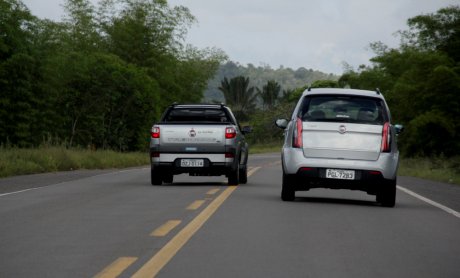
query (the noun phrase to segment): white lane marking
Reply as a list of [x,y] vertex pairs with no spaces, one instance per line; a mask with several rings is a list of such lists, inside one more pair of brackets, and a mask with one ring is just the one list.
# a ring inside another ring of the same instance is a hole
[[408,194],[425,202],[431,205],[441,209],[448,213],[453,215],[458,218],[460,218],[460,213],[450,208],[436,202],[420,195],[408,189],[401,186],[397,185],[397,188],[402,191]]
[[7,196],[7,195],[11,195],[24,192],[37,189],[42,188],[40,187],[35,187],[37,188],[32,188],[18,191],[6,193],[0,194],[0,197]]
[[26,192],[32,190],[40,189],[45,188],[49,186],[65,184],[66,183],[71,182],[82,179],[88,178],[97,177],[114,174],[121,173],[138,170],[142,170],[151,169],[149,168],[135,168],[133,169],[129,169],[116,171],[107,173],[97,174],[98,175],[84,177],[78,178],[74,180],[65,181],[54,184],[50,184],[38,187],[31,188],[18,191],[11,192],[0,194],[0,197]]

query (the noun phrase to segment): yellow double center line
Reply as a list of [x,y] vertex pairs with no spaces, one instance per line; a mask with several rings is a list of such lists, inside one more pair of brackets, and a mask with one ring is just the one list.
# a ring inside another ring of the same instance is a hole
[[[225,190],[213,201],[196,217],[173,238],[160,250],[137,272],[131,277],[155,277],[158,273],[174,256],[203,225],[214,213],[232,193],[238,186],[230,186]],[[256,172],[261,167],[256,167],[247,172],[249,176]]]
[[[174,256],[203,225],[225,201],[238,186],[229,186],[186,226],[136,272],[132,277],[155,277],[158,273]],[[93,277],[102,278],[110,278],[117,277],[123,273],[126,269],[134,263],[138,259],[135,257],[121,257],[95,276]],[[166,223],[151,233],[150,236],[164,236],[181,223],[181,220],[171,220]],[[197,209],[205,202],[200,200],[201,201],[192,203],[187,209]],[[262,167],[256,167],[249,170],[247,176],[249,177]],[[207,192],[207,195],[212,195],[217,193],[221,189],[212,189]]]

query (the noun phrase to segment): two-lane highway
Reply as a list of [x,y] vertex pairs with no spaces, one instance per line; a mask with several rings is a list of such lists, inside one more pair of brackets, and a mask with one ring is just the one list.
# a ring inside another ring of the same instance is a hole
[[[249,183],[245,185],[227,186],[225,177],[201,177],[177,176],[171,185],[151,186],[149,182],[149,168],[143,168],[83,175],[65,179],[48,174],[37,176],[36,189],[30,176],[0,180],[0,189],[8,187],[8,192],[0,193],[0,277],[148,277],[155,274],[159,277],[460,277],[458,262],[460,255],[460,217],[398,189],[396,208],[384,208],[375,204],[375,198],[360,191],[332,190],[319,189],[297,193],[296,202],[281,202],[280,197],[281,167],[279,154],[251,155]],[[449,204],[455,203],[450,196],[448,208],[458,211]],[[454,194],[460,194],[460,188],[453,187]],[[439,193],[435,204],[443,201]],[[20,192],[14,193],[14,187],[19,188]],[[418,187],[412,184],[411,191]]]

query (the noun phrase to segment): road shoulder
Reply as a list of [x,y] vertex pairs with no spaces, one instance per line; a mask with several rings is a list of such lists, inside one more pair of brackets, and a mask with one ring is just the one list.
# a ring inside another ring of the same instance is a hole
[[[402,176],[398,176],[398,185],[408,189],[424,197],[432,200],[452,209],[456,211],[460,211],[460,185],[438,182],[414,177]],[[406,194],[401,192],[398,194]]]

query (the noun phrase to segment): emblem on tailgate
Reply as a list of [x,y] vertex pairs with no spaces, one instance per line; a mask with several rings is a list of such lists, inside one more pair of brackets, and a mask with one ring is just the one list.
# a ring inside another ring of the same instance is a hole
[[338,130],[340,134],[342,134],[346,133],[346,126],[344,125],[340,125]]
[[188,133],[190,137],[195,137],[196,136],[196,132],[193,128],[188,132],[190,133]]

